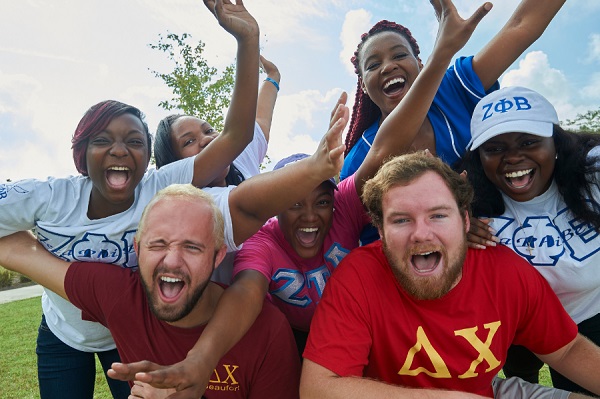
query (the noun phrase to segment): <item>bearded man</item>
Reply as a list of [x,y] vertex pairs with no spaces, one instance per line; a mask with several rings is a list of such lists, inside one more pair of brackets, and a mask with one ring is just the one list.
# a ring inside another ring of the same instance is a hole
[[[222,285],[210,281],[211,275],[226,253],[223,216],[210,195],[189,184],[176,184],[159,191],[144,209],[135,238],[134,248],[138,258],[139,270],[135,271],[103,264],[99,267],[91,262],[67,263],[50,254],[28,233],[17,233],[0,239],[0,263],[28,276],[68,300],[81,309],[84,319],[101,323],[111,331],[121,358],[124,363],[141,362],[156,367],[181,361],[195,344],[211,317],[224,289]],[[248,332],[218,363],[202,398],[210,399],[225,398],[230,399],[297,398],[300,362],[290,326],[283,314],[270,303],[264,303],[262,312]],[[176,389],[159,390],[139,381],[131,382],[131,397],[146,398],[165,397]],[[125,373],[127,365],[114,362],[108,376],[119,376],[119,372]]]
[[495,378],[505,361],[508,347],[513,343],[527,347],[543,360],[591,391],[600,394],[600,349],[577,333],[576,327],[543,277],[524,260],[507,247],[501,246],[480,250],[467,249],[466,236],[469,229],[469,207],[474,193],[468,182],[439,159],[419,152],[394,158],[383,165],[375,177],[364,185],[363,200],[381,237],[381,241],[356,249],[344,258],[328,282],[313,319],[304,358],[300,389],[300,398],[479,398],[483,397],[580,398],[584,396],[513,380],[502,380]]

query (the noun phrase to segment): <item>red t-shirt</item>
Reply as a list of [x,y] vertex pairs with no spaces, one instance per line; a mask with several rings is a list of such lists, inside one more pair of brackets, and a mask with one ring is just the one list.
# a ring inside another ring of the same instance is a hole
[[[118,267],[99,267],[92,263],[76,263],[69,268],[65,280],[65,289],[70,301],[82,310],[84,318],[99,322],[110,329],[122,361],[126,363],[147,360],[164,365],[172,364],[183,360],[201,335],[204,326],[193,328],[179,328],[157,319],[148,306],[147,297],[140,280],[139,273]],[[297,398],[300,369],[299,357],[291,329],[283,314],[271,304],[265,301],[262,311],[249,331],[220,361],[211,378],[204,396],[208,399],[221,398],[251,398],[255,399],[274,398]]]
[[342,376],[365,376],[401,386],[438,388],[468,392],[493,397],[491,382],[505,362],[507,349],[513,342],[527,347],[535,353],[544,354],[552,353],[573,340],[577,333],[577,327],[565,311],[546,281],[536,270],[511,250],[503,246],[481,250],[468,250],[461,281],[446,295],[436,300],[417,300],[407,294],[395,279],[382,249],[380,241],[353,251],[342,262],[328,283],[321,301],[314,315],[304,357]]

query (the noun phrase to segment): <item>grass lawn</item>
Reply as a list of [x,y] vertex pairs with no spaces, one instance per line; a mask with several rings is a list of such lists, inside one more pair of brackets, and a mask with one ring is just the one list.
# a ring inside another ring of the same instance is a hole
[[[37,372],[35,348],[36,337],[41,315],[41,309],[40,298],[38,297],[0,305],[0,399],[31,399],[39,397],[37,379]],[[97,359],[96,387],[94,397],[96,399],[112,399],[100,365]],[[540,384],[552,386],[548,369],[545,365],[540,374]]]
[[[38,328],[42,312],[40,297],[12,302],[0,305],[0,399],[33,399],[39,397],[35,348]],[[94,399],[112,399],[101,367],[97,359],[96,389],[94,395]],[[69,389],[67,384],[64,389]]]

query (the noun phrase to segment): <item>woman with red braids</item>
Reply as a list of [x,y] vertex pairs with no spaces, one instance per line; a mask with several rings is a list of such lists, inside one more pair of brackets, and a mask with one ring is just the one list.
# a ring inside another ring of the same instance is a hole
[[[369,150],[380,127],[392,130],[404,137],[404,152],[427,149],[452,166],[462,157],[470,140],[470,121],[473,110],[478,101],[488,93],[499,88],[498,79],[515,60],[540,36],[566,0],[551,0],[544,2],[543,8],[537,0],[522,0],[510,19],[488,44],[474,56],[458,58],[447,71],[427,114],[420,124],[405,125],[394,111],[405,96],[423,67],[418,44],[408,29],[401,25],[385,20],[379,22],[363,35],[352,60],[358,78],[355,102],[346,139],[346,156],[340,178],[344,179],[356,172]],[[362,235],[361,240],[363,244],[370,242],[377,238],[375,229]],[[382,121],[392,119],[383,126]]]

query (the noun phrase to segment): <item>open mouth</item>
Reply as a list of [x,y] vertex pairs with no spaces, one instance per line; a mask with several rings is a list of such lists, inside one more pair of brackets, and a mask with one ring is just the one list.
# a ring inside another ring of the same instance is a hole
[[394,78],[389,81],[384,85],[383,90],[384,94],[388,95],[392,95],[397,94],[403,90],[407,81],[403,78],[398,77],[400,78]]
[[302,246],[307,247],[311,247],[315,245],[317,241],[319,230],[317,227],[311,227],[309,228],[301,228],[297,229],[296,233],[296,237],[298,241]]
[[429,273],[435,270],[439,264],[441,259],[441,254],[436,251],[428,251],[415,254],[411,256],[410,262],[416,272],[420,273],[425,274]]
[[162,298],[166,301],[169,302],[176,300],[182,292],[185,286],[184,280],[175,277],[161,276],[159,279],[159,287]]
[[108,184],[111,188],[116,189],[120,189],[124,188],[127,184],[129,180],[130,174],[130,170],[128,167],[120,166],[114,166],[107,169],[105,173]]
[[516,189],[520,189],[528,186],[532,179],[534,174],[534,169],[526,169],[526,170],[511,172],[504,175],[508,185]]

